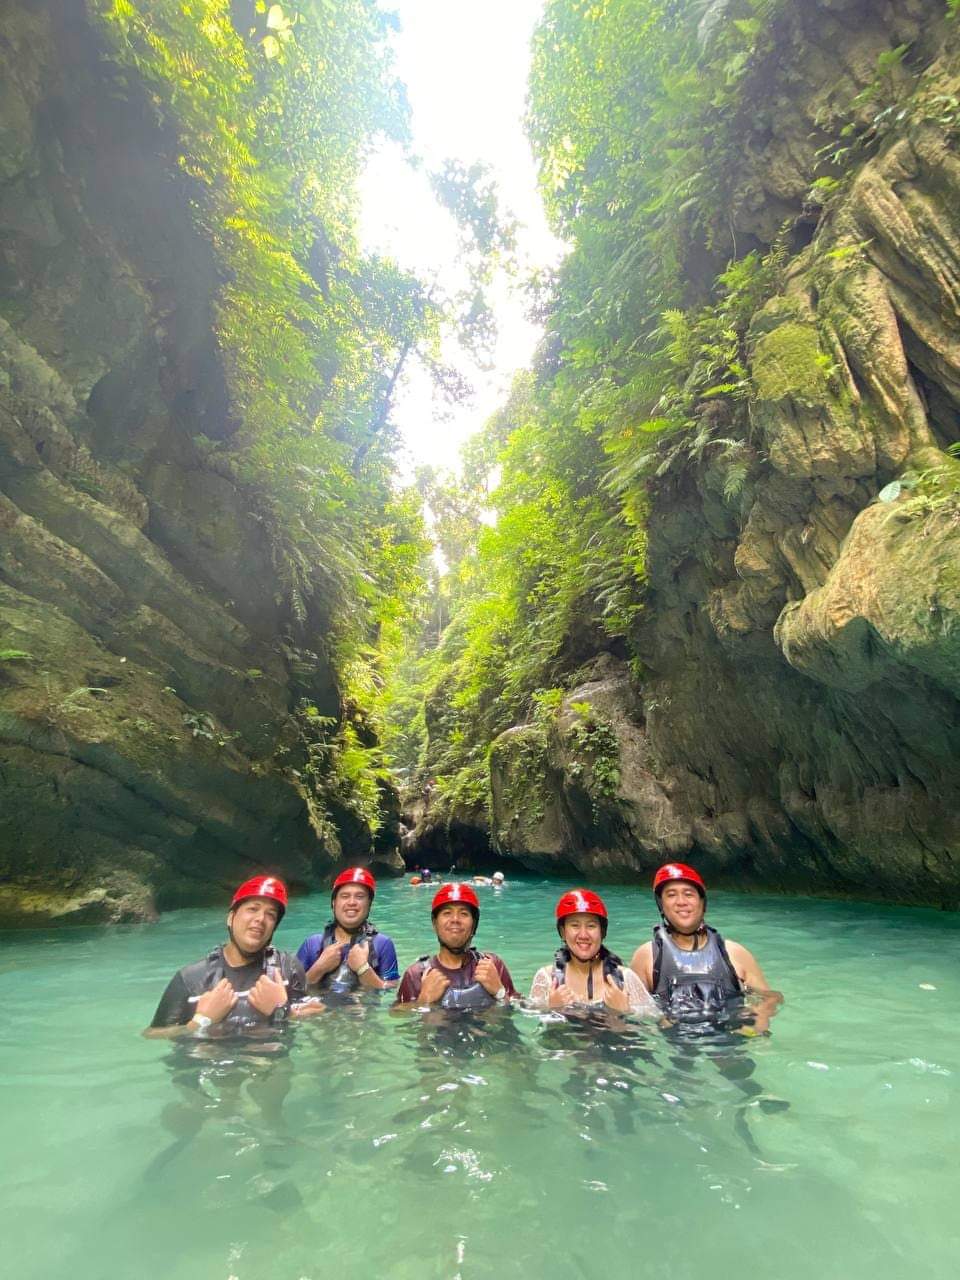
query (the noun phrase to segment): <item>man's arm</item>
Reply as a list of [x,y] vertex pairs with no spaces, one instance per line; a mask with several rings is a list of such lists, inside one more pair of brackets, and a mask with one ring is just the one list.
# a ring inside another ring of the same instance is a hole
[[193,1000],[179,971],[166,987],[151,1024],[143,1033],[146,1038],[173,1038],[196,1032],[199,1028],[195,1020],[196,1013],[209,1018],[216,1024],[223,1020],[236,1003],[238,996],[228,981],[223,979],[209,991]]
[[371,957],[374,953],[374,944],[365,942],[352,945],[348,953],[347,962],[349,967],[357,975],[360,985],[366,989],[375,990],[383,989],[389,985],[376,971],[371,963]]
[[399,985],[400,975],[399,965],[395,946],[391,938],[385,935],[378,935],[373,944],[379,953],[378,971],[382,986],[392,988]]
[[425,973],[423,964],[418,961],[406,970],[400,985],[394,1009],[405,1008],[434,1003],[440,1000],[449,984],[449,980],[436,967],[429,967]]
[[770,1021],[783,1001],[782,993],[771,989],[758,963],[750,951],[738,943],[727,941],[726,946],[730,960],[746,993],[759,996],[758,1000],[750,1006],[754,1016],[753,1030],[763,1033],[768,1029]]
[[646,942],[637,948],[632,958],[630,966],[631,970],[638,976],[648,992],[652,993],[653,989],[653,946],[652,942]]
[[317,985],[323,977],[337,969],[342,961],[343,945],[334,941],[321,951],[320,946],[322,935],[314,935],[304,941],[297,953],[297,959],[306,972],[306,980],[309,985]]
[[289,957],[288,964],[289,973],[287,987],[287,998],[290,1018],[307,1018],[325,1011],[326,1006],[315,997],[307,997],[307,976],[299,954],[295,957]]
[[499,972],[502,985],[505,991],[506,998],[511,999],[520,999],[520,993],[516,988],[509,971],[506,965],[499,956],[492,956],[493,961]]

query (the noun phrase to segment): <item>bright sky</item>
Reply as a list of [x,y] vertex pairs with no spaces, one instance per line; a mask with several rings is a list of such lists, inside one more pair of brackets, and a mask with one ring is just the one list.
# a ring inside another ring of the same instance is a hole
[[[440,170],[448,157],[467,165],[479,160],[490,166],[499,188],[502,204],[518,219],[520,258],[532,268],[557,262],[563,249],[548,231],[537,192],[535,167],[523,129],[530,36],[542,9],[542,0],[381,0],[383,7],[398,13],[403,30],[395,37],[396,72],[408,87],[415,149],[428,169]],[[491,373],[465,369],[478,394],[467,404],[451,410],[434,399],[428,379],[420,373],[409,376],[396,397],[393,418],[406,441],[409,469],[421,462],[455,468],[461,446],[505,399],[515,370],[528,366],[540,333],[524,319],[524,300],[502,281],[492,294],[500,333]],[[436,202],[425,174],[411,170],[398,148],[389,146],[373,157],[361,184],[361,236],[365,248],[384,254],[453,291],[461,283],[455,223]]]

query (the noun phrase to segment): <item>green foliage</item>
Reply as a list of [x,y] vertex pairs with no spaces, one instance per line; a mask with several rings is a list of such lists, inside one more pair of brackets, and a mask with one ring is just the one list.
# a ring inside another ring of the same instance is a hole
[[441,821],[447,820],[456,812],[467,812],[480,810],[489,814],[489,785],[487,768],[484,761],[474,761],[446,777],[437,777],[436,782],[436,791],[430,806]]
[[[539,691],[563,686],[569,672],[606,646],[630,654],[644,606],[647,481],[676,467],[709,463],[718,473],[724,500],[736,505],[748,482],[755,455],[749,443],[750,380],[745,338],[751,317],[781,285],[788,246],[785,234],[765,250],[737,251],[726,204],[741,167],[742,139],[757,111],[747,89],[760,68],[779,57],[779,22],[791,7],[779,0],[549,0],[534,38],[528,127],[540,165],[541,187],[554,228],[572,247],[552,281],[538,283],[538,303],[548,330],[533,373],[518,378],[507,406],[486,425],[475,452],[500,482],[486,499],[496,522],[478,522],[476,508],[461,526],[449,595],[453,615],[426,678],[426,768],[445,775],[477,759],[504,728],[541,716]],[[616,763],[599,749],[596,794],[615,788]],[[603,726],[580,730],[594,750]]]
[[916,517],[947,516],[953,524],[960,523],[960,443],[950,445],[943,456],[943,461],[919,471],[907,470],[896,480],[887,485],[878,495],[878,501],[894,504],[889,517],[899,519]]
[[12,648],[0,649],[0,661],[5,662],[32,661],[34,657],[29,652]]
[[[286,615],[291,652],[313,669],[332,656],[340,682],[345,715],[377,720],[385,677],[400,654],[405,611],[421,594],[425,541],[416,497],[394,492],[391,400],[398,378],[411,352],[436,353],[441,316],[420,283],[384,260],[362,257],[356,244],[356,178],[377,137],[406,138],[404,94],[390,72],[387,38],[393,19],[370,0],[309,0],[273,5],[251,0],[87,0],[110,46],[117,96],[146,96],[172,146],[199,230],[216,255],[221,285],[215,304],[215,328],[235,430],[226,439],[195,441],[202,460],[247,488],[252,510],[271,541],[278,603]],[[345,730],[334,753],[344,786],[356,788],[356,807],[366,815],[373,811],[378,763]],[[308,656],[313,635],[331,628],[327,655]],[[190,728],[195,736],[215,738],[202,716]]]
[[595,818],[599,813],[599,801],[615,799],[620,783],[620,761],[619,742],[610,722],[595,710],[589,702],[573,702],[570,707],[576,718],[568,732],[568,740],[582,763],[589,763],[592,783],[591,789]]

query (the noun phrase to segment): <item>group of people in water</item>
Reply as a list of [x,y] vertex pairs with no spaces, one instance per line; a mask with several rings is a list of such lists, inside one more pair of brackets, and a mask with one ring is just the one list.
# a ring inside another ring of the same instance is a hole
[[[226,918],[228,940],[199,961],[176,972],[163,994],[146,1035],[211,1037],[264,1030],[286,1020],[311,1017],[323,1012],[332,998],[368,990],[396,989],[396,1007],[481,1011],[522,998],[503,959],[474,945],[481,914],[477,892],[471,883],[444,883],[435,891],[430,911],[438,949],[412,963],[401,975],[394,942],[370,921],[377,882],[367,868],[356,866],[337,875],[331,891],[332,918],[323,930],[306,938],[295,955],[273,946],[274,932],[285,914],[289,895],[282,879],[258,875],[244,882],[234,893]],[[667,863],[655,872],[652,888],[661,919],[651,940],[638,947],[628,966],[604,944],[610,917],[601,896],[585,888],[564,892],[556,903],[555,918],[560,944],[551,962],[536,971],[527,999],[534,1007],[557,1012],[600,1007],[618,1015],[657,1015],[668,1023],[721,1023],[732,1017],[737,1031],[762,1035],[782,998],[769,986],[757,961],[744,946],[725,939],[705,921],[708,890],[698,871],[683,863]]]

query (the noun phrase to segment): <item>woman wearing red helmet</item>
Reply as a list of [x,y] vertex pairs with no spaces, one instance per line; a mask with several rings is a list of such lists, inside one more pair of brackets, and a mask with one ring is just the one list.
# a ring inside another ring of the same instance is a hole
[[364,866],[347,868],[337,876],[332,886],[331,901],[332,918],[321,933],[314,934],[304,940],[296,955],[306,970],[308,983],[332,994],[344,994],[361,989],[377,990],[395,986],[400,976],[395,946],[391,938],[379,932],[368,919],[376,891],[376,882],[371,872]]
[[742,1010],[744,994],[757,993],[760,999],[751,1008],[751,1025],[744,1023],[740,1030],[764,1033],[783,996],[771,990],[756,959],[744,946],[725,939],[704,921],[707,896],[705,881],[695,869],[683,863],[664,863],[653,877],[653,887],[662,923],[654,927],[654,940],[638,947],[630,966],[670,1019],[683,1022],[723,1021]]
[[542,967],[535,975],[529,997],[532,1002],[557,1010],[576,1005],[604,1006],[618,1013],[656,1013],[656,1006],[641,982],[604,944],[608,923],[608,914],[602,899],[590,890],[578,889],[563,894],[556,905],[555,918],[562,945],[556,952],[553,964]]
[[168,984],[146,1035],[171,1037],[194,1031],[207,1035],[263,1032],[288,1016],[310,1015],[323,1008],[315,1004],[296,1005],[306,996],[306,978],[300,963],[289,953],[277,950],[272,944],[273,933],[285,913],[288,898],[285,884],[277,877],[260,875],[247,880],[234,893],[226,919],[229,939],[202,960],[179,970]]
[[438,942],[436,955],[421,957],[405,971],[398,992],[397,1005],[438,1005],[443,1008],[478,1011],[492,1006],[498,1001],[519,996],[508,969],[501,958],[491,953],[480,953],[472,944],[480,919],[479,899],[470,884],[443,884],[433,898],[431,916]]

